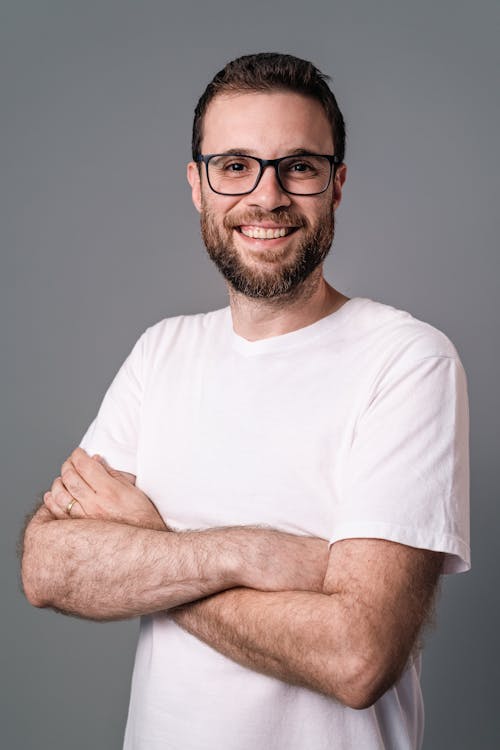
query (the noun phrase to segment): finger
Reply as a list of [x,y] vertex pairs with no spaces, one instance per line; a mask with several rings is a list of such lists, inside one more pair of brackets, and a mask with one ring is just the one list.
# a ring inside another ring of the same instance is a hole
[[[53,482],[50,493],[45,493],[51,496],[44,501],[49,509],[58,519],[68,518],[68,508],[75,499],[67,490],[62,481],[61,477],[57,477]],[[85,513],[84,508],[81,503],[78,503],[78,509],[74,502],[71,511],[71,517],[85,517]]]
[[86,514],[84,509],[81,503],[74,498],[70,502],[66,508],[66,513],[68,517],[72,519],[85,518],[87,514]]
[[49,494],[48,492],[41,495],[42,503],[31,520],[32,525],[38,525],[46,523],[53,520],[57,520],[53,513],[50,511],[48,506],[45,502],[45,495]]
[[56,503],[54,497],[50,491],[44,494],[43,498],[44,504],[53,517],[60,519],[66,516]]
[[57,477],[52,484],[50,492],[50,496],[48,499],[47,505],[56,517],[60,519],[66,517],[66,511],[65,511],[67,504],[71,501],[72,497],[65,488],[62,482],[61,477]]
[[[72,502],[72,501],[77,499],[68,491],[60,477],[56,477],[52,483],[50,494],[52,495],[54,514],[59,519],[68,517],[68,508]],[[71,517],[85,516],[84,507],[80,502],[82,513],[73,513]]]
[[105,458],[99,454],[95,454],[91,457],[93,461],[97,461],[105,470],[109,476],[117,479],[121,479],[121,472],[112,468],[107,462]]
[[64,462],[61,467],[61,476],[67,472],[71,470],[77,472],[75,473],[79,474],[79,472],[75,464],[72,459],[72,453]]
[[77,448],[68,456],[62,465],[61,470],[61,475],[65,469],[73,468],[78,470],[75,463],[73,459],[75,457],[81,456],[82,458],[86,457],[87,459],[91,459],[86,452],[82,448]]
[[70,458],[67,458],[64,462],[61,467],[60,474],[62,475],[66,470],[67,472],[70,468],[74,468]]
[[63,468],[62,474],[61,476],[63,485],[69,494],[83,504],[84,508],[86,501],[89,505],[95,498],[95,492],[85,481],[76,470],[72,463],[67,464],[65,463],[62,468]]
[[111,490],[114,479],[108,471],[105,464],[91,457],[79,447],[71,455],[70,460],[79,475],[92,490],[97,493],[101,493]]
[[119,474],[119,478],[125,482],[125,483],[134,485],[135,487],[136,481],[136,475],[133,474],[128,472],[116,472]]

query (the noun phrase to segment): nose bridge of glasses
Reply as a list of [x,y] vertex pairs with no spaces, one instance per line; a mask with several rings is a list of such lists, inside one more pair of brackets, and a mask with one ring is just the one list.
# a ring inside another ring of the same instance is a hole
[[[282,183],[279,168],[282,158],[278,158],[274,159],[260,159],[259,162],[260,171],[254,190],[260,186],[263,180],[266,187],[271,185],[281,193],[286,191]],[[265,177],[265,174],[269,172],[271,169],[271,176]]]

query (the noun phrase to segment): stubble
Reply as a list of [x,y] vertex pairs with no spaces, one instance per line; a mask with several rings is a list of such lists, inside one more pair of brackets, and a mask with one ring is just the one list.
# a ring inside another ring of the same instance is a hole
[[[270,300],[291,297],[323,262],[328,254],[334,238],[334,214],[329,206],[312,227],[306,218],[294,211],[281,209],[271,212],[267,212],[257,208],[242,215],[226,216],[221,224],[203,200],[200,220],[202,237],[210,257],[234,291],[255,299]],[[258,260],[248,263],[242,256],[235,243],[233,233],[236,227],[270,220],[278,224],[303,228],[304,235],[300,243],[291,255],[286,248],[279,250],[260,251]]]

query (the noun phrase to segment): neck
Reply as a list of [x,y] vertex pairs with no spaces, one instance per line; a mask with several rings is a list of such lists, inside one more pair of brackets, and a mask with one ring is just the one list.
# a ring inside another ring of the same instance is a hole
[[291,332],[312,324],[337,310],[349,299],[329,285],[324,278],[321,266],[307,278],[293,293],[273,299],[258,299],[247,297],[229,286],[229,296],[234,332],[250,341],[268,338]]

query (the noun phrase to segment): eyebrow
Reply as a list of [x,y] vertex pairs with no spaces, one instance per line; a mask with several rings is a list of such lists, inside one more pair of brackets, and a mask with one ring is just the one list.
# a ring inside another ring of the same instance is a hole
[[[219,153],[230,155],[238,155],[255,156],[251,149],[241,148],[232,148]],[[298,148],[288,151],[284,156],[304,155],[307,154],[315,155],[319,155],[319,153],[313,150],[302,148]]]

